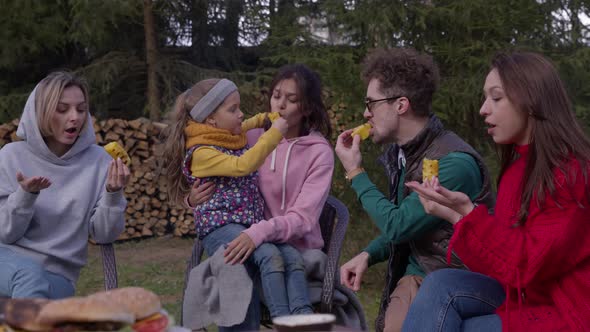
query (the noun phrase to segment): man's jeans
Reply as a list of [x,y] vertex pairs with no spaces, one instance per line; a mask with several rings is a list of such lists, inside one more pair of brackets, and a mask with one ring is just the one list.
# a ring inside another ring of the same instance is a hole
[[23,255],[16,253],[8,248],[0,247],[0,296],[6,296],[14,298],[43,298],[56,299],[74,296],[75,290],[73,283],[64,277],[60,275],[47,271],[38,263]]
[[[312,309],[307,291],[307,284],[302,257],[298,250],[285,244],[262,243],[252,254],[246,262],[245,266],[251,278],[256,281],[256,277],[259,273],[266,303],[272,317],[297,313],[312,313]],[[204,247],[208,255],[213,255],[218,248],[227,244],[239,236],[246,227],[239,224],[228,224],[207,235],[203,240]],[[260,313],[260,301],[257,290],[253,289],[252,300],[250,304],[243,323],[228,328],[219,326],[219,331],[250,331],[259,329]]]
[[501,285],[494,279],[484,275],[468,271],[455,269],[442,269],[431,273],[425,278],[411,306],[403,326],[403,331],[502,331],[502,324],[500,318],[495,313],[496,308],[505,301],[505,293]]

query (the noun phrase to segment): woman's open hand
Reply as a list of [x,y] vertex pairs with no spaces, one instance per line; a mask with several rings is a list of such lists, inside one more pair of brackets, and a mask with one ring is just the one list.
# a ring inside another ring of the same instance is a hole
[[425,211],[429,214],[437,216],[454,224],[463,216],[469,213],[473,210],[474,206],[469,197],[465,194],[461,192],[449,190],[440,185],[437,176],[432,179],[426,180],[421,184],[415,181],[408,182],[406,185],[418,194]]
[[107,177],[107,181],[106,188],[108,192],[115,192],[120,190],[128,183],[130,176],[130,172],[127,166],[123,162],[119,157],[115,160],[111,161],[108,172]]
[[255,244],[249,236],[245,233],[241,233],[237,238],[230,242],[224,252],[224,262],[233,265],[237,263],[243,264],[256,248]]
[[48,188],[51,184],[51,182],[48,178],[40,176],[27,177],[26,178],[22,172],[18,171],[16,174],[16,178],[22,189],[27,192],[32,193],[37,193],[41,190]]
[[452,224],[457,223],[463,216],[451,209],[434,201],[428,199],[424,197],[419,195],[420,202],[421,202],[426,213],[432,215],[436,216],[442,219],[446,220]]

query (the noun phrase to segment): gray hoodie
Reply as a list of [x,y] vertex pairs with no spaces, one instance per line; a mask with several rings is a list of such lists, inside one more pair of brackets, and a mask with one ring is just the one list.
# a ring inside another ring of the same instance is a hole
[[[97,146],[90,113],[88,115],[85,127],[73,146],[63,156],[59,157],[49,150],[40,133],[35,116],[35,89],[27,100],[16,134],[25,141],[6,144],[0,151],[0,246],[5,247],[39,262],[48,271],[62,275],[75,283],[79,276],[80,270],[87,262],[87,246],[89,236],[100,243],[113,242],[124,229],[124,213],[126,206],[126,201],[121,191],[110,193],[106,192],[106,180],[109,163],[112,159],[103,148]],[[52,182],[51,186],[35,194],[24,191],[16,180],[16,171],[21,171],[26,177],[37,176],[45,176]]]

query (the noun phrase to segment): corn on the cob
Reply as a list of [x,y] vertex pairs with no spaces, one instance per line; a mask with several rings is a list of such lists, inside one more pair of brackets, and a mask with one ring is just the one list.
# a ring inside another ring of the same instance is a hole
[[126,166],[130,166],[131,161],[129,156],[123,147],[122,147],[116,142],[111,142],[104,146],[104,149],[115,159],[120,158]]

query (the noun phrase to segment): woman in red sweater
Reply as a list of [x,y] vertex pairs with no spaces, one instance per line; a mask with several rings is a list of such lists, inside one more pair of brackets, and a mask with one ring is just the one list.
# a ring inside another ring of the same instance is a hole
[[554,66],[542,56],[534,53],[497,54],[484,84],[485,101],[479,111],[488,126],[488,132],[499,146],[501,165],[497,200],[493,215],[488,212],[489,207],[474,205],[465,194],[444,189],[436,179],[408,185],[420,195],[425,210],[454,224],[455,231],[448,250],[459,256],[471,271],[446,269],[433,272],[425,279],[404,323],[404,331],[461,331],[465,330],[488,331],[590,331],[590,210],[588,176],[590,141],[576,120],[569,98]]

